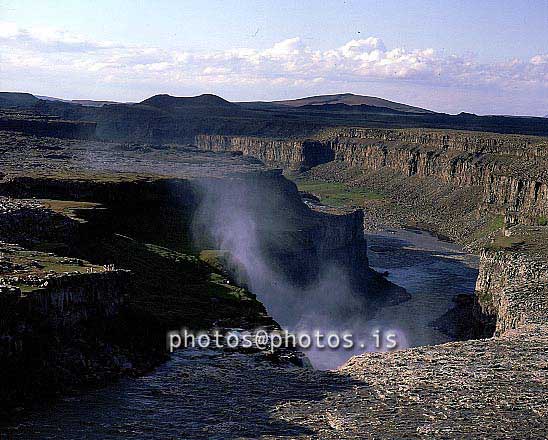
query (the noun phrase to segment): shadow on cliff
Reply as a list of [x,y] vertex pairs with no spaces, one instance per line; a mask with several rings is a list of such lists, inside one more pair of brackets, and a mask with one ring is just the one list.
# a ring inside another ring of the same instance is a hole
[[[369,268],[361,213],[342,215],[332,215],[311,210],[302,201],[294,184],[279,175],[266,180],[264,176],[258,179],[250,178],[227,181],[205,180],[196,185],[200,196],[193,223],[193,234],[197,247],[216,250],[224,261],[220,262],[235,279],[238,284],[247,286],[266,307],[270,315],[287,330],[311,335],[318,331],[325,335],[332,333],[337,335],[352,334],[361,340],[369,336],[362,334],[367,320],[372,318],[378,308],[389,303],[397,303],[407,298],[403,290],[388,282]],[[307,353],[316,367],[325,369],[334,368],[342,363],[352,354],[357,354],[365,351],[362,347],[350,353],[310,349]]]

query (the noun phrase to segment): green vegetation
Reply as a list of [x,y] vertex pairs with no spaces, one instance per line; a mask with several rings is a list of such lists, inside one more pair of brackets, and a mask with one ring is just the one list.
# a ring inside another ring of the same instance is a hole
[[100,204],[96,203],[78,201],[74,201],[47,199],[39,199],[38,201],[46,207],[46,208],[58,213],[79,221],[82,222],[83,220],[78,217],[75,210],[88,209],[94,209],[100,207]]
[[492,219],[487,228],[487,232],[490,233],[495,232],[502,229],[504,226],[504,216],[502,215],[497,215]]
[[[484,223],[480,227],[476,228],[474,232],[471,233],[470,240],[471,242],[479,240],[485,245],[488,245],[487,237],[492,237],[494,233],[498,232],[497,238],[503,237],[502,232],[504,225],[504,215],[496,215],[485,213]],[[491,243],[491,247],[496,246]]]
[[43,290],[39,285],[39,279],[53,273],[59,274],[76,272],[85,273],[88,271],[101,272],[104,270],[103,266],[95,265],[83,260],[75,258],[68,258],[37,250],[28,250],[16,245],[10,244],[0,244],[0,278],[7,277],[10,279],[10,284],[20,288],[23,293],[27,294]]
[[8,244],[2,244],[0,247],[0,262],[7,261],[16,268],[13,272],[7,272],[11,275],[26,276],[28,275],[43,276],[49,273],[54,273],[77,272],[84,273],[89,270],[102,271],[103,267],[99,265],[95,265],[83,260],[75,258],[67,258],[36,250],[28,250],[16,245]]
[[[113,235],[90,245],[86,251],[106,262],[114,264],[116,268],[128,269],[132,271],[132,284],[131,305],[135,309],[152,315],[167,328],[179,328],[184,325],[190,328],[203,328],[220,319],[235,326],[243,319],[255,320],[264,313],[263,307],[250,292],[233,284],[215,267],[203,261],[205,255],[197,256],[173,250],[157,244],[148,243],[118,234]],[[215,256],[215,251],[211,251],[211,256]]]
[[367,200],[380,200],[384,198],[382,194],[362,187],[349,187],[343,183],[333,182],[324,182],[297,178],[294,181],[300,191],[311,193],[319,198],[324,204],[337,207],[350,206],[363,206]]
[[199,254],[199,258],[204,262],[220,271],[223,271],[229,256],[228,251],[218,250],[213,250],[208,249],[202,250]]
[[507,250],[514,249],[521,246],[525,244],[525,241],[520,237],[514,237],[512,236],[508,237],[501,235],[496,237],[495,237],[493,241],[487,246],[488,249],[497,250]]
[[538,224],[541,226],[547,226],[548,224],[548,218],[544,216],[540,216],[538,220]]

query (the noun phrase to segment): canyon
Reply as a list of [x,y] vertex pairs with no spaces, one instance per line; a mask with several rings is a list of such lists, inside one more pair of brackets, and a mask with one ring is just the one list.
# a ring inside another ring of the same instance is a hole
[[[385,355],[364,355],[353,358],[340,369],[341,373],[372,383],[380,398],[372,406],[344,392],[331,401],[326,420],[320,405],[305,411],[311,426],[324,420],[332,430],[321,431],[324,438],[352,438],[367,431],[371,423],[375,424],[375,433],[382,437],[427,435],[434,439],[466,433],[475,436],[505,436],[495,421],[505,410],[521,411],[533,420],[518,436],[530,439],[545,432],[546,426],[541,420],[547,409],[545,365],[546,361],[547,262],[546,245],[548,238],[546,215],[548,209],[546,163],[548,139],[540,137],[432,130],[397,130],[354,128],[321,130],[309,139],[275,139],[234,136],[196,136],[196,144],[207,151],[239,151],[284,169],[306,188],[319,188],[313,196],[329,203],[331,193],[322,194],[322,184],[343,184],[348,195],[357,189],[376,196],[362,198],[351,206],[364,208],[366,229],[377,230],[387,226],[421,228],[461,243],[480,254],[479,271],[473,315],[495,333],[495,338],[414,349]],[[411,416],[415,403],[401,403],[401,399],[415,401],[423,414],[433,411],[430,417]],[[456,421],[453,417],[466,408],[468,421]],[[360,416],[364,407],[374,408],[374,413],[364,420]],[[387,412],[400,414],[398,421],[387,424],[380,421],[394,418]],[[481,375],[495,375],[501,379],[477,380]],[[466,404],[466,396],[475,395],[473,404]],[[298,420],[282,410],[287,420]],[[508,433],[519,428],[507,424]],[[526,371],[519,364],[528,364]],[[298,411],[299,404],[290,411]]]
[[[308,292],[324,278],[328,268],[337,268],[339,293],[355,297],[354,306],[369,317],[384,304],[401,302],[408,298],[406,292],[369,268],[361,210],[338,215],[314,211],[303,203],[295,185],[283,177],[280,170],[267,170],[260,162],[239,155],[203,152],[191,147],[154,148],[138,145],[129,148],[123,144],[80,141],[24,135],[16,132],[1,132],[5,160],[0,185],[0,237],[2,256],[2,297],[5,307],[1,308],[3,366],[2,397],[7,411],[42,397],[100,385],[121,376],[144,374],[165,360],[165,332],[186,327],[194,329],[280,327],[267,313],[263,305],[268,303],[270,311],[283,307],[299,292]],[[56,378],[43,386],[36,386],[45,374]],[[298,356],[289,356],[289,361],[300,363]],[[265,268],[259,277],[258,264]]]
[[546,169],[548,153],[548,146],[546,138],[539,137],[482,133],[423,130],[397,130],[342,128],[321,131],[309,139],[272,140],[255,137],[217,136],[196,136],[195,143],[201,148],[214,151],[239,151],[258,158],[271,165],[301,171],[334,161],[352,168],[369,171],[389,170],[407,177],[427,178],[432,177],[455,187],[479,187],[482,191],[478,204],[494,212],[510,211],[521,217],[520,223],[533,224],[547,215],[548,203],[548,189],[546,183]]
[[[545,434],[548,399],[546,391],[548,279],[548,225],[547,138],[530,134],[506,134],[446,129],[309,125],[290,134],[285,122],[258,135],[250,128],[234,134],[229,125],[181,126],[176,137],[166,115],[133,132],[120,114],[107,125],[99,118],[79,134],[52,126],[49,137],[31,125],[7,123],[0,132],[3,160],[0,177],[1,354],[10,371],[1,384],[5,413],[17,421],[8,426],[32,439],[43,415],[55,425],[89,438],[101,438],[101,429],[120,429],[120,438],[146,438],[152,426],[166,436],[190,433],[197,438],[278,438],[281,434],[301,438],[359,438],[430,437],[540,438]],[[404,307],[411,294],[371,268],[364,232],[389,234],[398,228],[426,232],[460,244],[480,257],[475,294],[460,296],[445,318],[457,316],[463,333],[453,342],[382,353],[359,353],[331,372],[305,368],[299,353],[179,352],[166,362],[165,331],[181,328],[293,328],[311,305],[324,307],[334,315],[370,318],[391,307]],[[63,399],[54,410],[32,410],[32,400],[98,387],[127,376],[115,387],[78,395],[76,406]],[[97,398],[128,423],[121,427],[110,420],[85,428],[78,413],[93,415]],[[162,411],[190,401],[185,410],[170,409],[180,428],[147,415],[146,406],[153,404]],[[173,107],[180,113],[179,101],[160,96],[142,105]],[[217,112],[242,112],[239,117],[249,117],[250,106],[237,110],[221,101]],[[135,420],[125,395],[139,396]],[[45,373],[56,378],[49,387],[35,387]],[[214,427],[210,422],[217,412],[229,417]],[[28,404],[28,416],[16,416]],[[39,353],[26,347],[45,346]],[[41,433],[56,434],[46,426]],[[280,314],[291,304],[292,313]],[[142,106],[130,111],[146,112]]]
[[[310,139],[273,140],[256,137],[222,136],[196,136],[196,144],[201,148],[214,151],[239,151],[258,158],[273,166],[282,166],[289,174],[297,172],[308,181],[342,183],[350,188],[359,187],[380,193],[382,200],[362,200],[365,213],[384,225],[424,228],[480,251],[480,273],[477,286],[478,296],[484,310],[497,317],[497,335],[522,323],[517,312],[508,317],[508,304],[526,295],[514,291],[514,300],[499,297],[510,280],[541,283],[545,272],[543,246],[545,238],[548,203],[547,168],[548,140],[542,137],[433,130],[397,130],[354,128],[321,130]],[[528,305],[529,313],[542,305]],[[375,228],[365,217],[365,227]],[[508,239],[519,235],[520,239]]]

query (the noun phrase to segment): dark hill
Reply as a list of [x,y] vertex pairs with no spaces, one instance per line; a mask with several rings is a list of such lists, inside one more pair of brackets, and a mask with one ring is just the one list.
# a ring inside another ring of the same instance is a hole
[[417,107],[407,105],[375,97],[351,94],[353,93],[345,93],[347,94],[322,95],[297,99],[293,100],[275,101],[272,103],[294,107],[298,107],[314,105],[343,104],[350,106],[358,106],[363,105],[375,107],[381,107],[404,112],[433,114],[435,112]]
[[[297,107],[298,110],[314,111],[348,113],[366,113],[389,114],[403,114],[403,115],[412,113],[413,112],[397,110],[392,108],[368,105],[363,104],[355,105],[351,105],[340,103],[335,104],[308,105]],[[418,112],[414,114],[423,114],[425,113]]]
[[40,100],[30,93],[8,92],[0,92],[0,107],[5,108],[27,108],[31,107]]
[[163,109],[170,109],[191,107],[232,108],[237,108],[238,106],[218,96],[211,94],[204,94],[193,97],[176,97],[166,94],[159,94],[161,95],[156,95],[141,102],[142,105],[147,105]]
[[[468,113],[453,115],[433,112],[381,99],[348,94],[314,97],[293,101],[292,105],[276,103],[231,103],[216,95],[206,94],[193,97],[176,97],[164,94],[154,96],[136,104],[112,104],[99,107],[85,106],[70,102],[40,100],[33,95],[21,93],[2,93],[0,97],[0,115],[5,107],[6,118],[11,118],[8,113],[22,109],[38,116],[43,115],[60,118],[64,120],[96,124],[95,135],[102,140],[141,141],[160,143],[177,142],[193,142],[196,135],[205,134],[244,135],[278,137],[311,136],[321,128],[347,126],[387,128],[409,128],[413,127],[469,130],[538,135],[548,135],[548,119],[527,117],[481,116]],[[377,103],[373,105],[362,103],[364,101]]]

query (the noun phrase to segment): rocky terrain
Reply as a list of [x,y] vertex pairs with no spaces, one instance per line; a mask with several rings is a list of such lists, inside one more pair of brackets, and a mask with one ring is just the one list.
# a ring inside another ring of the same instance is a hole
[[538,224],[546,221],[548,205],[548,187],[546,181],[548,139],[539,137],[447,131],[415,130],[347,129],[322,130],[311,138],[303,139],[274,140],[255,137],[198,136],[195,143],[203,148],[216,151],[239,151],[258,158],[274,166],[281,166],[290,171],[309,171],[298,176],[302,179],[344,183],[348,188],[362,188],[378,194],[379,198],[364,202],[365,215],[392,226],[409,225],[426,228],[457,240],[469,243],[489,234],[507,212],[512,212],[514,220],[526,224]]
[[[389,353],[367,353],[353,358],[334,373],[274,364],[260,354],[222,353],[178,354],[161,377],[174,386],[159,390],[153,374],[133,395],[145,400],[143,412],[129,408],[127,399],[108,399],[109,408],[122,421],[83,424],[69,407],[55,425],[42,428],[52,435],[59,426],[88,438],[103,438],[114,430],[125,438],[153,438],[192,434],[196,438],[509,438],[544,438],[548,429],[547,283],[548,193],[546,178],[546,137],[422,129],[306,128],[306,137],[278,138],[217,135],[227,130],[225,125],[197,133],[194,146],[166,143],[174,137],[169,117],[162,113],[159,123],[141,127],[139,142],[108,142],[28,135],[11,127],[0,134],[3,161],[0,177],[1,303],[2,352],[9,367],[1,388],[6,408],[29,403],[35,395],[52,395],[99,384],[127,374],[138,375],[165,360],[161,337],[170,328],[277,326],[248,287],[254,281],[228,261],[215,232],[231,219],[230,211],[259,212],[258,220],[243,226],[268,238],[261,250],[289,281],[306,272],[305,285],[320,276],[323,261],[351,267],[351,282],[385,288],[375,304],[400,302],[406,295],[369,269],[362,230],[393,226],[422,227],[480,252],[480,270],[473,307],[474,319],[493,331],[494,337],[417,348]],[[193,214],[204,200],[224,204],[215,229],[193,221]],[[276,170],[266,170],[257,158],[271,166],[282,167],[314,200],[337,206],[311,210],[301,200],[297,187]],[[151,404],[174,416],[156,424],[154,433],[146,423]],[[184,105],[165,97],[144,106],[171,106],[170,112],[184,113]],[[37,424],[18,421],[16,429],[30,439]],[[189,402],[194,412],[180,411],[163,404]],[[41,377],[54,374],[50,387],[35,388]],[[163,127],[162,144],[143,142],[156,136],[158,127]],[[202,231],[198,244],[190,237],[189,227]],[[185,140],[200,127],[177,132]],[[84,397],[78,411],[96,405]],[[27,351],[28,346],[43,346],[43,351]],[[258,194],[244,204],[244,193]],[[336,217],[342,206],[352,210]],[[364,208],[366,214],[354,213],[352,208]],[[139,106],[130,111],[149,111]]]
[[[279,439],[284,438],[313,439],[473,438],[500,439],[536,439],[546,437],[548,401],[546,386],[546,326],[521,326],[496,338],[422,347],[389,353],[370,353],[353,358],[338,371],[324,372],[294,367],[281,368],[259,356],[217,352],[182,352],[154,375],[121,385],[105,393],[83,396],[76,402],[68,401],[23,421],[16,431],[31,440],[42,435],[59,438],[68,433],[78,437],[98,439],[110,436],[114,438],[149,439],[187,436],[200,439]],[[97,414],[97,401],[103,410],[91,421],[87,416]],[[170,417],[157,417],[166,411]],[[34,433],[38,425],[40,435]]]
[[275,418],[303,427],[302,438],[415,438],[419,437],[436,438],[543,438],[548,430],[547,325],[546,321],[548,302],[547,256],[548,230],[546,214],[548,208],[546,173],[547,138],[444,131],[412,130],[336,129],[323,131],[308,139],[269,139],[223,136],[198,136],[195,142],[203,148],[219,151],[240,151],[286,169],[305,190],[324,202],[364,207],[366,229],[394,226],[419,227],[463,243],[480,252],[480,271],[477,283],[476,317],[495,330],[495,338],[416,348],[389,354],[365,354],[352,359],[337,372],[353,381],[348,390],[328,393],[317,401],[289,402],[277,409]]
[[[405,291],[392,285],[368,267],[361,212],[336,215],[311,211],[301,200],[296,187],[276,170],[266,170],[260,162],[238,155],[201,152],[192,147],[110,143],[31,136],[11,131],[0,133],[3,162],[0,185],[1,295],[4,306],[0,312],[4,374],[1,388],[5,411],[27,404],[37,396],[64,393],[84,387],[100,385],[123,375],[139,375],[165,360],[165,332],[184,327],[199,329],[240,327],[277,326],[254,294],[242,287],[253,280],[238,270],[237,261],[216,240],[215,221],[222,225],[224,212],[208,211],[216,196],[234,212],[253,211],[263,258],[279,271],[280,279],[305,288],[319,277],[324,263],[344,266],[350,283],[360,289],[367,285],[378,295],[362,297],[364,310],[373,311],[375,304],[405,300]],[[45,374],[56,379],[37,387]],[[253,189],[255,196],[241,197],[244,192]],[[197,213],[205,208],[206,224]]]

